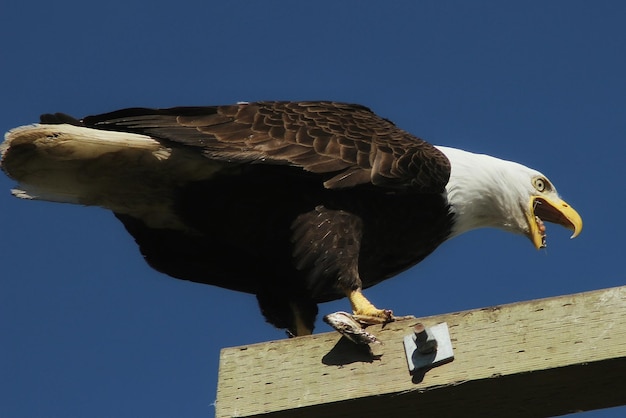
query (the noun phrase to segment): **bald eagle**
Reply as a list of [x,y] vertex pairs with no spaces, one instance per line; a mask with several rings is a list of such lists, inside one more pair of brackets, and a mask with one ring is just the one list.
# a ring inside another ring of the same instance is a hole
[[475,228],[493,227],[527,236],[537,249],[546,246],[544,220],[572,229],[574,237],[580,233],[583,223],[577,212],[560,198],[551,182],[542,173],[516,163],[443,146],[434,146],[357,104],[319,102],[260,102],[218,106],[159,109],[133,108],[77,119],[61,113],[42,115],[40,123],[9,130],[1,147],[2,169],[20,184],[12,193],[22,198],[100,206],[112,210],[137,243],[147,262],[155,269],[173,277],[254,294],[267,321],[293,335],[311,334],[319,303],[348,296],[355,316],[382,322],[394,319],[391,310],[377,308],[362,295],[362,291],[420,262],[446,240]]

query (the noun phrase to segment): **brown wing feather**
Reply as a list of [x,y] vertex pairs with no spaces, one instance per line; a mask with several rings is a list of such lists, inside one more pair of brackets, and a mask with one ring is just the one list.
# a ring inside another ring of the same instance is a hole
[[83,124],[94,128],[143,133],[159,139],[199,148],[209,158],[238,162],[254,162],[290,164],[311,172],[335,174],[324,183],[327,188],[342,188],[368,183],[383,187],[400,188],[430,192],[441,192],[449,178],[450,166],[445,156],[430,144],[398,128],[391,122],[378,116],[364,106],[332,102],[257,102],[223,106],[201,107],[184,107],[165,109],[126,109],[106,114],[83,118]]
[[306,276],[307,286],[314,298],[324,299],[329,296],[324,293],[331,289],[356,289],[362,286],[358,271],[358,263],[362,232],[362,221],[360,217],[351,213],[341,210],[330,210],[320,204],[312,210],[298,216],[291,225],[292,230],[293,256],[296,269],[307,272]]

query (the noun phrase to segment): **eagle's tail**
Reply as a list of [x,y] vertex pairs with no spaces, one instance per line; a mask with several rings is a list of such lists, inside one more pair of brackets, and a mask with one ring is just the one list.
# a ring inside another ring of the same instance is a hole
[[134,174],[128,164],[140,160],[151,160],[155,164],[170,157],[171,152],[154,139],[141,135],[98,130],[67,124],[35,124],[16,128],[6,133],[5,140],[0,149],[2,166],[5,173],[19,182],[19,189],[13,190],[13,194],[21,198],[45,200],[90,205],[109,206],[99,196],[99,191],[110,188],[119,189],[124,187],[120,183],[124,177]]
[[65,120],[60,123],[28,125],[16,128],[6,133],[4,142],[0,146],[1,167],[6,174],[18,182],[18,187],[11,192],[20,198],[99,206],[118,212],[140,217],[153,210],[160,199],[162,207],[171,206],[172,192],[176,186],[190,181],[207,179],[220,168],[217,163],[212,164],[199,153],[193,153],[180,146],[173,146],[146,135],[88,128]]

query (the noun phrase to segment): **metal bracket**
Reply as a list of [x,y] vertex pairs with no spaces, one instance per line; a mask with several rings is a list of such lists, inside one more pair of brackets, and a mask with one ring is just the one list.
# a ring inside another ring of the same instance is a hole
[[453,350],[447,323],[444,322],[428,328],[420,323],[415,326],[413,334],[404,336],[404,346],[410,373],[413,374],[419,370],[427,370],[445,363],[451,362],[454,358]]

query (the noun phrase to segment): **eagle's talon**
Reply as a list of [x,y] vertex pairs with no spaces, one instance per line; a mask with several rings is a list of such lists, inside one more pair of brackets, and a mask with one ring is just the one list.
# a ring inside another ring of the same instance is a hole
[[353,318],[363,325],[365,326],[370,325],[385,324],[391,322],[395,319],[391,310],[387,309],[373,309],[375,310],[362,311],[353,313]]
[[385,324],[393,321],[394,318],[392,310],[386,309],[379,309],[377,308],[363,296],[360,289],[355,290],[345,291],[351,303],[353,312],[353,318],[363,325]]

